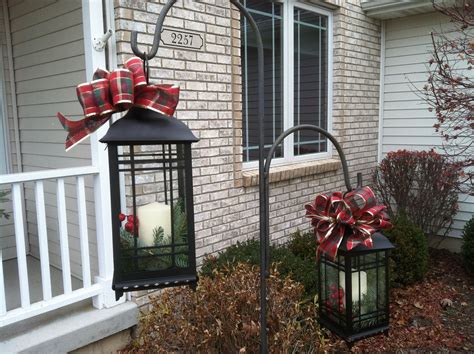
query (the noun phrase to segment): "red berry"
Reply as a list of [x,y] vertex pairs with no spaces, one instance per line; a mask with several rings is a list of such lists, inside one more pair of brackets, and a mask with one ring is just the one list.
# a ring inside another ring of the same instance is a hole
[[126,216],[125,214],[121,213],[120,212],[119,217],[120,221],[123,222],[125,220]]
[[133,223],[131,222],[127,222],[125,225],[125,230],[130,233],[134,232],[133,231]]
[[127,217],[127,221],[133,223],[134,219],[134,216],[132,215],[128,215]]

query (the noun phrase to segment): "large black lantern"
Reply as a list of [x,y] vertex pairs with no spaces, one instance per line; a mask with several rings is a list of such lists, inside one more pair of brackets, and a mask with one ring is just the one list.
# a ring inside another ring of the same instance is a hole
[[346,246],[347,236],[343,239],[335,261],[323,254],[318,262],[319,284],[319,316],[321,324],[350,343],[367,336],[383,332],[388,333],[389,325],[389,253],[393,246],[387,238],[380,233],[376,233],[372,236],[373,248],[368,248],[361,244],[349,251]]
[[[185,124],[175,118],[166,116],[147,109],[132,107],[125,116],[114,123],[100,141],[108,144],[110,179],[114,264],[113,288],[118,298],[128,291],[168,287],[187,284],[193,285],[197,282],[195,248],[192,170],[191,143],[199,141]],[[121,207],[120,194],[121,180],[125,182],[127,205]]]

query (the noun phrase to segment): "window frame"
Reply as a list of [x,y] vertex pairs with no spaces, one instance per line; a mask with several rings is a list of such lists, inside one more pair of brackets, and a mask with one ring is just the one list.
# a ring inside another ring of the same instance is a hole
[[[282,28],[283,44],[282,48],[283,54],[283,81],[282,85],[283,91],[283,97],[288,97],[283,102],[283,132],[294,126],[294,39],[294,11],[295,7],[304,10],[310,11],[327,17],[327,32],[328,38],[327,42],[328,46],[327,69],[326,77],[327,83],[327,132],[332,133],[333,118],[332,115],[333,110],[332,106],[333,98],[333,13],[330,11],[321,7],[298,0],[284,0],[282,3]],[[327,151],[318,153],[294,156],[294,133],[287,137],[283,143],[283,157],[272,159],[272,165],[276,166],[296,164],[313,160],[331,159],[332,155],[332,144],[327,139]],[[259,163],[258,159],[253,161],[243,162],[243,169],[245,170],[257,168]],[[241,134],[245,134],[244,130]]]

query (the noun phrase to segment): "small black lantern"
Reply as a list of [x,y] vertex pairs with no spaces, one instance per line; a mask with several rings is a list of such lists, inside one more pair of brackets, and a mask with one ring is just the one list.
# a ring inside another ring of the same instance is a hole
[[[124,292],[167,287],[188,284],[194,286],[197,281],[195,247],[193,197],[191,144],[199,141],[185,124],[173,117],[169,117],[147,109],[132,107],[125,116],[114,123],[100,141],[108,144],[111,199],[114,263],[113,288],[118,299]],[[127,210],[121,211],[120,194],[120,185],[121,175],[125,182],[130,201]]]
[[361,244],[349,251],[346,246],[347,234],[341,242],[335,261],[323,254],[318,263],[319,315],[320,323],[349,343],[368,336],[383,332],[388,334],[389,324],[389,252],[394,247],[386,237],[380,233],[375,233],[372,237],[373,247],[369,248]]

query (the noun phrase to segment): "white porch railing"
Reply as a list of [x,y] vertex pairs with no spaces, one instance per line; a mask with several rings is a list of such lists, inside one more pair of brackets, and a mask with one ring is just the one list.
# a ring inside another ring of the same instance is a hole
[[[15,228],[16,253],[21,301],[21,306],[15,309],[7,310],[6,299],[5,278],[2,265],[2,253],[0,248],[0,327],[68,305],[89,298],[94,298],[94,306],[101,308],[110,306],[106,299],[111,297],[111,274],[103,274],[103,267],[99,267],[99,273],[94,283],[91,279],[91,266],[89,248],[88,226],[85,190],[85,176],[94,176],[94,189],[100,188],[98,168],[92,166],[75,168],[13,174],[0,176],[0,188],[8,184],[12,191],[11,197],[13,204],[13,217]],[[30,295],[30,286],[28,278],[27,256],[25,244],[25,223],[23,189],[23,184],[28,182],[34,184],[41,277],[43,300],[31,304]],[[43,181],[50,180],[56,181],[58,233],[59,237],[63,290],[63,294],[53,297],[51,280],[45,198]],[[79,232],[80,255],[82,270],[82,288],[72,290],[71,279],[71,268],[69,250],[68,217],[66,207],[65,178],[76,178],[76,194]],[[98,264],[110,263],[109,259],[101,259],[111,256],[110,252],[102,252],[98,251]],[[96,239],[98,243],[105,238],[102,235]],[[97,225],[105,220],[96,220]],[[105,245],[98,245],[98,249],[102,249]]]

